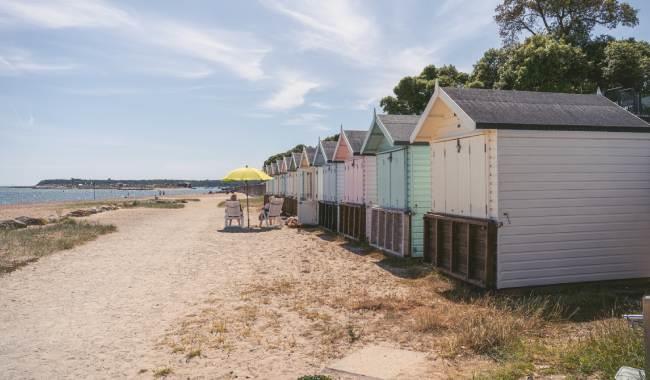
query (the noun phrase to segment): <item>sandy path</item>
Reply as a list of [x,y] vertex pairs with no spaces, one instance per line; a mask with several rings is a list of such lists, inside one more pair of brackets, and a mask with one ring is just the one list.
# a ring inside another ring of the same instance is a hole
[[217,210],[215,197],[199,203],[191,203],[183,210],[133,209],[95,215],[91,219],[117,225],[119,231],[83,246],[47,257],[34,264],[0,278],[0,378],[45,378],[134,377],[139,368],[151,368],[148,354],[170,323],[183,314],[205,296],[203,292],[230,280],[218,272],[243,264],[223,257],[218,240],[216,230],[223,222],[221,209]]
[[[427,352],[436,346],[437,334],[421,334],[412,328],[412,315],[421,307],[436,307],[441,300],[420,301],[418,284],[429,284],[405,278],[385,266],[382,255],[363,255],[326,235],[284,228],[255,233],[227,233],[219,231],[223,223],[223,209],[216,208],[219,198],[206,196],[198,203],[189,202],[184,209],[125,209],[94,215],[88,219],[117,225],[118,231],[71,250],[54,254],[0,278],[0,378],[151,378],[156,369],[170,368],[172,378],[213,379],[255,378],[294,379],[302,375],[318,373],[334,359],[370,344],[381,344]],[[417,376],[405,375],[400,378],[462,378],[456,365],[432,355],[430,365]],[[198,347],[201,356],[188,360],[185,355]]]

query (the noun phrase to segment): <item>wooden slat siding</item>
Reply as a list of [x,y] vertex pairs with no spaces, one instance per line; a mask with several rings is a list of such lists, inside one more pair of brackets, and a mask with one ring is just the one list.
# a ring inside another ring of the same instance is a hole
[[334,200],[336,202],[341,202],[343,199],[345,188],[345,172],[343,163],[335,163],[336,177],[336,196]]
[[408,256],[409,248],[409,227],[410,223],[408,214],[401,210],[386,209],[375,207],[368,211],[371,215],[370,224],[372,225],[371,230],[371,237],[369,240],[369,244],[386,252],[404,257]]
[[495,286],[496,267],[495,263],[497,232],[497,223],[491,220],[427,213],[424,218],[427,246],[431,250],[427,255],[427,261],[432,262],[439,270],[452,276],[481,287],[491,288]]
[[339,206],[340,210],[340,227],[339,232],[349,238],[360,241],[365,240],[365,206],[361,205],[347,204],[342,204]]
[[322,227],[331,231],[335,232],[337,231],[338,207],[337,205],[333,203],[319,202],[318,209],[318,224]]
[[364,203],[371,206],[377,204],[377,171],[376,156],[364,156]]
[[650,225],[650,136],[632,133],[534,131],[511,131],[501,130],[497,132],[499,199],[499,219],[504,225],[498,230],[497,284],[499,288],[644,277],[650,277],[650,236],[648,232]]
[[410,235],[410,250],[409,254],[414,257],[424,257],[424,227],[423,218],[424,214],[432,210],[431,181],[431,164],[430,157],[431,151],[429,146],[422,146],[410,145],[408,151],[408,157],[407,162],[408,168],[407,172],[408,192],[408,208],[411,212]]

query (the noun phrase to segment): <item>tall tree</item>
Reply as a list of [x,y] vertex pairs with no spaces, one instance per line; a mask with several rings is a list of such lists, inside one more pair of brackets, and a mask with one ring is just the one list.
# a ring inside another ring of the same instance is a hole
[[498,88],[507,89],[539,91],[573,92],[582,93],[595,91],[596,84],[587,80],[590,69],[588,60],[581,48],[573,46],[563,41],[544,35],[536,35],[528,38],[524,43],[511,49],[508,58],[499,70],[499,77]]
[[634,26],[638,24],[637,10],[626,2],[615,0],[505,0],[495,8],[495,20],[499,27],[499,32],[505,44],[516,42],[522,33],[529,33],[533,35],[549,34],[575,44],[581,45],[589,41],[591,33],[596,26],[601,26],[612,29],[619,25],[628,26]]
[[447,65],[437,68],[433,65],[427,65],[419,75],[414,77],[408,76],[401,79],[393,90],[394,96],[390,95],[381,99],[380,105],[386,113],[393,114],[419,114],[423,112],[435,88],[435,80],[438,79],[440,86],[459,86],[463,85],[468,81],[469,77],[468,73],[459,72],[454,65]]
[[603,69],[603,76],[608,82],[608,88],[616,87],[633,88],[639,92],[646,93],[650,93],[650,44],[645,41],[623,40],[609,42],[604,50]]
[[494,88],[499,80],[499,70],[503,65],[507,57],[507,48],[502,48],[500,49],[488,49],[475,65],[474,64],[468,87],[481,88]]

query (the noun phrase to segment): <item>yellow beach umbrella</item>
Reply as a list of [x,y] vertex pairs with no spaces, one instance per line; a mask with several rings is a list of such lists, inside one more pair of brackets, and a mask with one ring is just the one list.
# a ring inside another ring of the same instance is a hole
[[247,221],[248,227],[250,229],[250,215],[249,211],[248,188],[248,181],[266,181],[272,179],[272,178],[262,171],[255,168],[250,168],[247,166],[242,168],[238,168],[231,171],[223,178],[223,181],[236,182],[245,182],[246,188]]

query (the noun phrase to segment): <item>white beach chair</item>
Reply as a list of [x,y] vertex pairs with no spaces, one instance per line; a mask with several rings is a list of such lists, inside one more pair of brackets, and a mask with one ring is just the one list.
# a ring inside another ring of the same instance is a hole
[[265,219],[267,226],[270,226],[276,218],[279,218],[282,212],[282,208],[284,200],[285,199],[281,198],[271,197],[269,201],[270,205],[268,214],[266,214]]
[[237,200],[227,200],[225,203],[225,227],[229,227],[232,223],[232,220],[237,220],[240,228],[243,226],[243,219],[244,219],[242,210],[240,202]]

